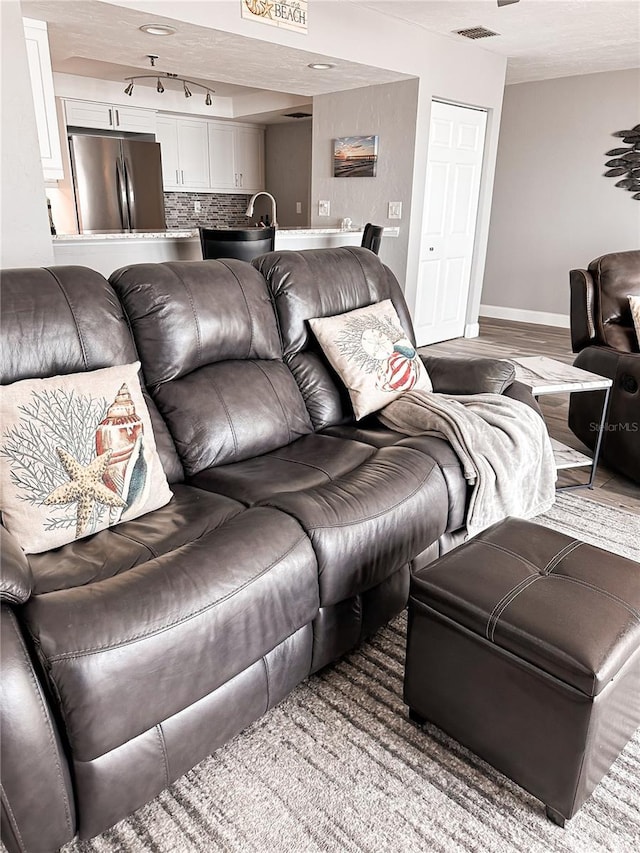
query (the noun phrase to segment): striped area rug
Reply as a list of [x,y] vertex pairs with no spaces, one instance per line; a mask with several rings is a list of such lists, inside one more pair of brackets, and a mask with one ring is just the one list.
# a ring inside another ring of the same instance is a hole
[[[640,729],[581,811],[563,830],[548,822],[538,801],[433,726],[420,729],[408,721],[401,697],[406,620],[404,613],[361,648],[299,686],[289,698],[135,814],[93,841],[68,844],[63,853],[216,853],[446,853],[456,851],[491,853],[636,853],[640,848]],[[640,519],[567,493],[559,496],[556,506],[538,521],[640,561]]]

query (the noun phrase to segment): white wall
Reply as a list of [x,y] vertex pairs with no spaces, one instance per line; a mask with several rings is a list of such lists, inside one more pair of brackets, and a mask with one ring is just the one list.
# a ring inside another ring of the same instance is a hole
[[607,151],[621,144],[611,133],[631,127],[640,122],[640,70],[629,70],[568,77],[508,86],[505,91],[481,313],[568,326],[569,298],[568,276],[570,268],[583,268],[600,254],[640,247],[640,203],[614,184],[618,179],[603,177]]
[[[336,226],[344,216],[351,218],[354,226],[360,227],[369,222],[379,225],[400,226],[400,236],[396,239],[384,240],[379,255],[404,285],[408,244],[407,220],[410,216],[415,145],[415,131],[418,101],[418,80],[409,80],[314,97],[312,190],[311,226]],[[333,138],[355,135],[379,135],[377,177],[333,178]],[[388,201],[400,201],[403,205],[403,220],[388,220]],[[330,217],[318,216],[318,199],[329,200]]]
[[0,244],[0,266],[4,268],[47,265],[54,261],[46,204],[46,197],[35,118],[20,4],[17,0],[4,0],[0,4],[1,26],[1,90],[2,112],[1,153],[1,204],[0,209],[2,232]]

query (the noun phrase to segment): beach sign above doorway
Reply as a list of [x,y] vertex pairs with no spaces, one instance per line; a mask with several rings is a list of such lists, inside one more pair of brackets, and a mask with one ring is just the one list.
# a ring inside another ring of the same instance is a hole
[[307,0],[258,0],[241,0],[242,17],[274,26],[307,34]]

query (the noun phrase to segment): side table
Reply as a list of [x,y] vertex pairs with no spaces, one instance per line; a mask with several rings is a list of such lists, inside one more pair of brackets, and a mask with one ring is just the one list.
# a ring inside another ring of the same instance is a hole
[[602,411],[596,444],[592,458],[551,438],[557,470],[590,466],[590,474],[588,482],[559,487],[558,491],[570,490],[588,487],[592,489],[595,477],[603,435],[606,425],[608,407],[612,380],[544,356],[532,356],[530,357],[510,357],[516,368],[516,380],[529,387],[534,397],[565,392],[571,393],[602,390],[604,393]]

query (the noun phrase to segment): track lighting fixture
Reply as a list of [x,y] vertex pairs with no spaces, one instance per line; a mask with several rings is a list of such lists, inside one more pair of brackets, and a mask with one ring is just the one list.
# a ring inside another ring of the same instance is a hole
[[[179,83],[183,83],[183,89],[185,98],[192,98],[192,90],[188,87],[198,87],[206,92],[205,102],[206,106],[212,106],[212,95],[215,91],[200,83],[181,77],[174,73],[166,72],[156,73],[150,74],[136,75],[124,78],[127,83],[124,93],[131,96],[134,88],[134,82],[143,79],[156,79],[156,91],[162,95],[165,90],[162,80],[174,80]],[[148,55],[152,68],[155,67],[155,62],[159,57],[156,55]]]

